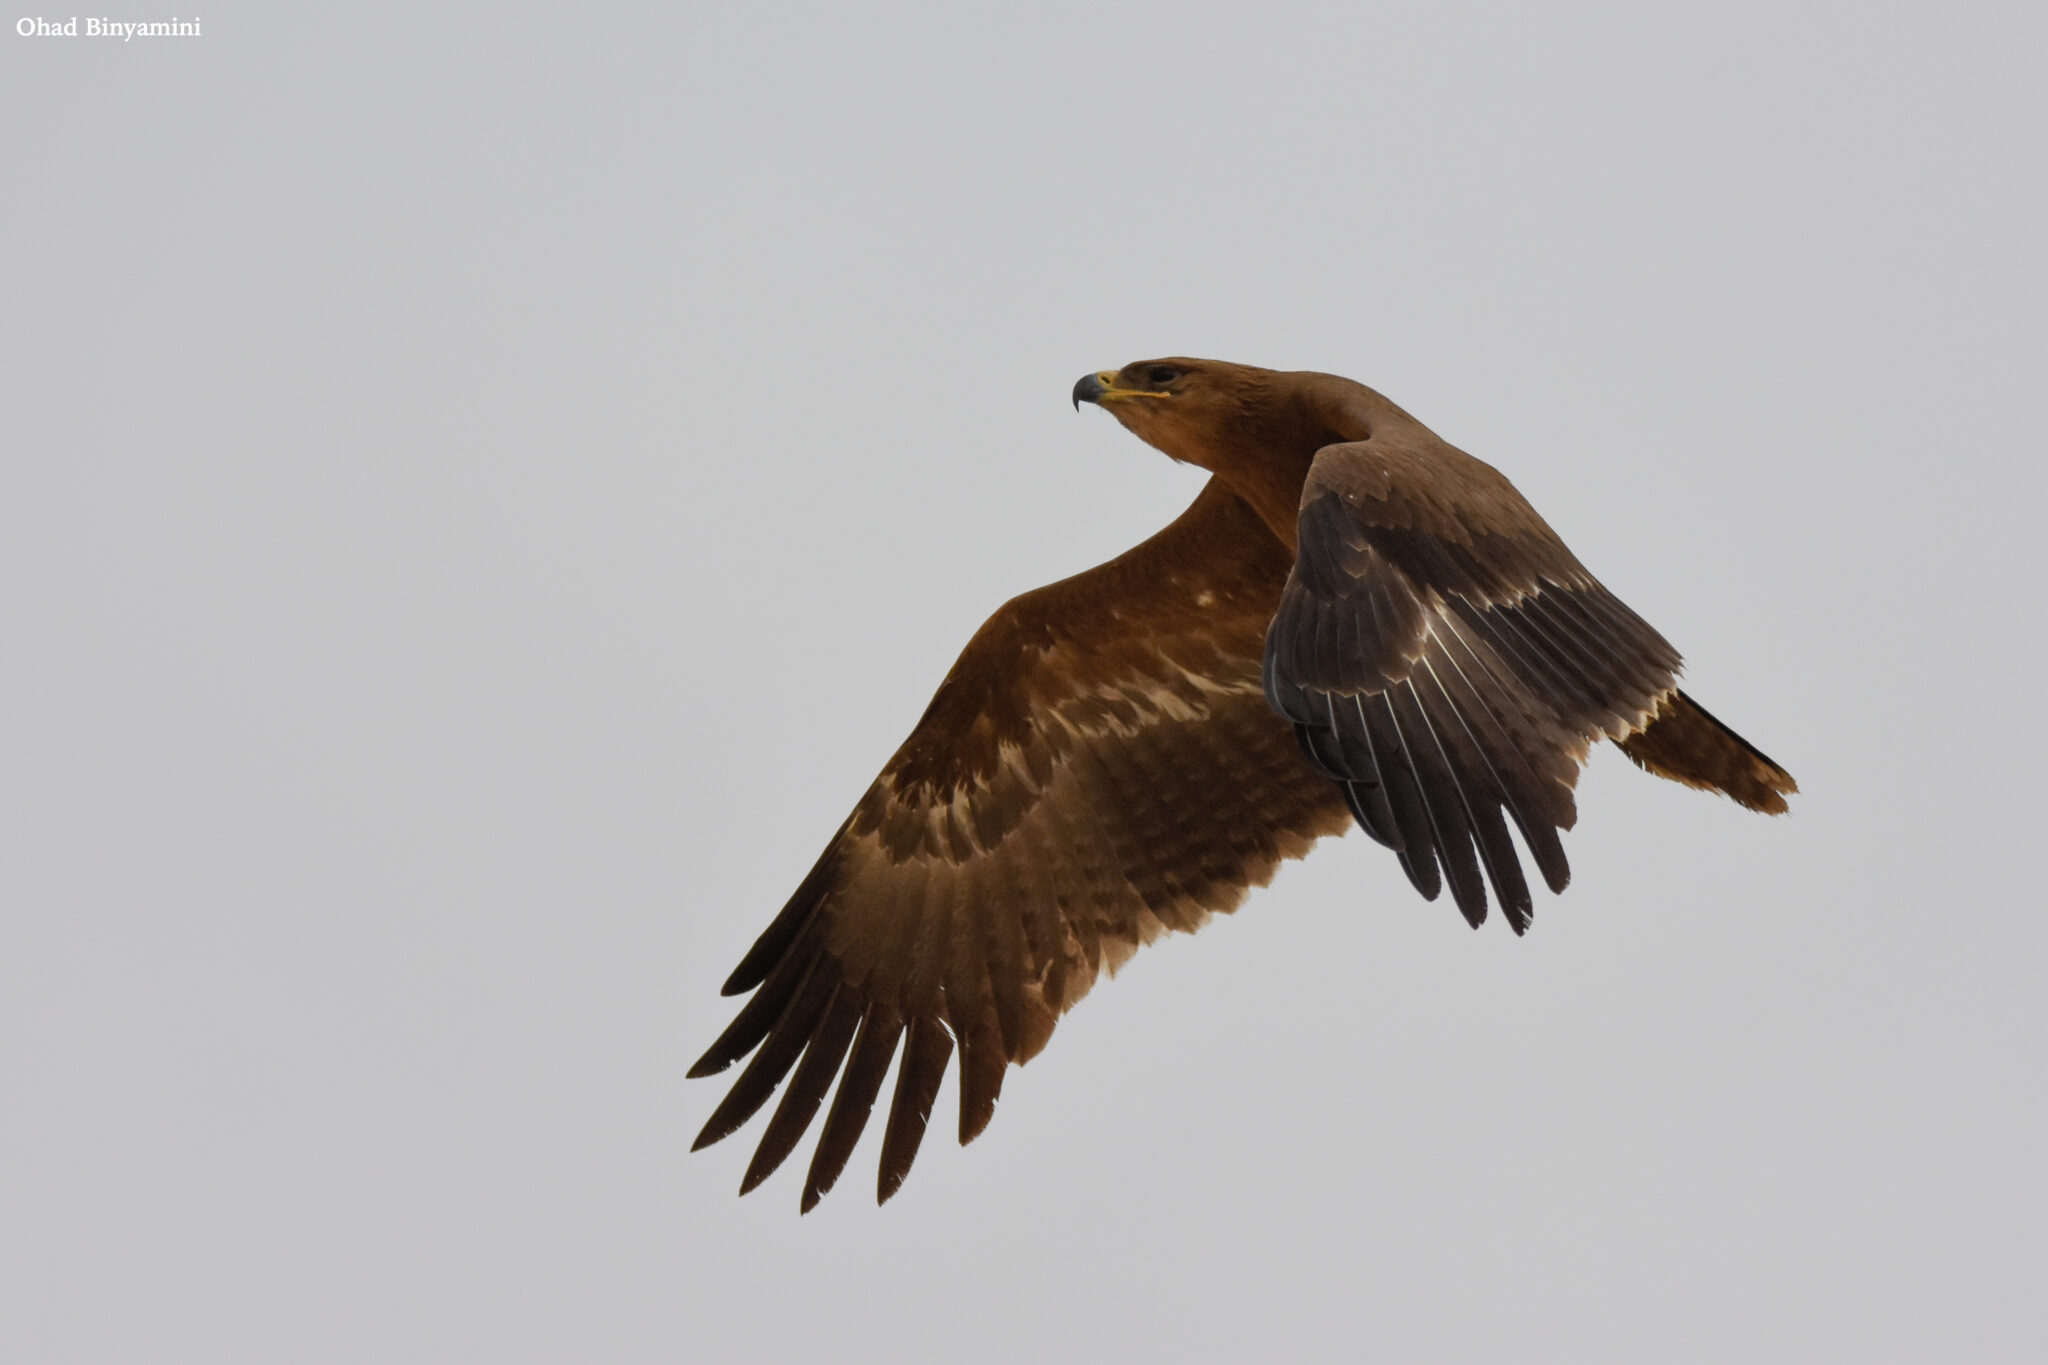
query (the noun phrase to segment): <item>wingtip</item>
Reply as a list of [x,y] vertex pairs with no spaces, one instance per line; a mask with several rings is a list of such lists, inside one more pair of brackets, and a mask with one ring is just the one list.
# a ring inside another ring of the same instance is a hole
[[959,1144],[964,1147],[982,1135],[992,1121],[997,1102],[991,1097],[984,1105],[978,1106],[971,1112],[963,1110],[960,1117]]
[[1533,921],[1535,899],[1525,879],[1519,875],[1520,867],[1518,862],[1514,870],[1517,875],[1511,878],[1508,886],[1502,888],[1497,877],[1494,888],[1503,917],[1518,937],[1526,933]]
[[1398,860],[1412,887],[1428,902],[1434,902],[1441,894],[1443,887],[1434,856],[1426,851],[1424,859],[1419,859],[1411,852],[1405,849],[1397,854]]

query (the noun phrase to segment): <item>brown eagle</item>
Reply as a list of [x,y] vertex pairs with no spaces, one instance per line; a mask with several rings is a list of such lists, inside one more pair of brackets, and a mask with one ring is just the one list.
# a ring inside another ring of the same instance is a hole
[[751,1191],[793,1151],[838,1078],[801,1199],[807,1212],[842,1173],[896,1054],[901,1053],[880,1157],[879,1198],[886,1202],[912,1167],[946,1065],[958,1044],[961,1143],[976,1137],[991,1119],[1007,1066],[1036,1056],[1064,1011],[1162,931],[1194,931],[1320,839],[1356,824],[1394,853],[1415,889],[1434,900],[1444,886],[1474,927],[1486,918],[1490,888],[1518,935],[1531,923],[1532,903],[1509,823],[1553,893],[1570,879],[1559,833],[1575,823],[1574,784],[1591,744],[1609,738],[1643,769],[1781,814],[1794,779],[1676,688],[1679,651],[1598,582],[1500,472],[1445,442],[1375,390],[1337,376],[1170,357],[1085,376],[1073,390],[1163,453],[1213,472],[1191,506],[1158,534],[1104,565],[1010,600],[974,635],[910,735],[722,989],[755,994],[689,1074],[706,1077],[754,1054],[695,1142],[701,1148],[739,1129],[795,1068],[740,1187]]

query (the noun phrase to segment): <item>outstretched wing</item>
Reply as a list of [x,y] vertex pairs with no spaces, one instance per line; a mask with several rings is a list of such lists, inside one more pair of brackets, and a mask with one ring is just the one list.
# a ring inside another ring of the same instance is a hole
[[1304,487],[1298,522],[1298,556],[1268,638],[1265,681],[1270,704],[1294,723],[1305,750],[1340,785],[1359,824],[1397,853],[1413,885],[1432,900],[1448,880],[1457,906],[1476,927],[1486,917],[1488,880],[1518,934],[1528,927],[1533,903],[1505,820],[1512,819],[1549,887],[1561,891],[1570,874],[1558,833],[1575,823],[1573,786],[1589,746],[1603,736],[1622,741],[1649,725],[1675,691],[1680,655],[1662,636],[1600,585],[1502,475],[1414,424],[1390,421],[1368,439],[1330,445],[1318,451]]
[[886,1201],[909,1171],[948,1060],[958,1042],[962,1143],[989,1122],[1008,1063],[1027,1061],[1045,1045],[1058,1017],[1141,945],[1168,929],[1191,931],[1269,880],[1279,863],[1349,824],[1342,795],[1306,761],[1261,694],[1261,646],[1290,567],[1286,550],[1241,500],[1212,480],[1185,513],[1159,534],[1112,562],[1012,600],[976,633],[911,735],[847,819],[809,875],[726,983],[725,993],[756,992],[689,1074],[707,1076],[755,1053],[696,1141],[700,1148],[739,1129],[795,1068],[742,1184],[745,1194],[793,1151],[838,1078],[802,1198],[806,1212],[831,1187],[852,1153],[896,1053],[903,1053],[882,1145],[879,1196]]

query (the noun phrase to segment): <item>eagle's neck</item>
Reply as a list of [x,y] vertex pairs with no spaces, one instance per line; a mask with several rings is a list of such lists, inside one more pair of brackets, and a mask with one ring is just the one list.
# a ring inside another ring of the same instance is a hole
[[1276,460],[1270,452],[1262,452],[1257,459],[1227,459],[1220,461],[1215,471],[1225,484],[1256,512],[1262,521],[1292,554],[1297,549],[1297,523],[1302,491],[1314,453],[1312,448],[1295,459]]
[[1330,429],[1312,406],[1261,395],[1266,401],[1246,404],[1237,420],[1218,432],[1203,461],[1248,504],[1291,553],[1296,549],[1296,530],[1302,491],[1315,455],[1323,446],[1347,439],[1344,433]]

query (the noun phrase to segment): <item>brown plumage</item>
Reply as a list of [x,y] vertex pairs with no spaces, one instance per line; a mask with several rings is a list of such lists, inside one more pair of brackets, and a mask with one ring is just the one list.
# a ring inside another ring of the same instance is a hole
[[1282,862],[1355,821],[1395,853],[1415,888],[1433,900],[1444,886],[1475,927],[1487,914],[1489,884],[1517,934],[1527,929],[1533,907],[1508,822],[1554,892],[1570,878],[1558,833],[1574,824],[1573,784],[1590,745],[1609,737],[1645,770],[1777,814],[1795,781],[1676,688],[1679,653],[1594,579],[1500,473],[1446,443],[1375,391],[1337,377],[1172,357],[1085,377],[1074,390],[1169,456],[1213,471],[1194,504],[1160,533],[1113,561],[1010,601],[975,634],[913,731],[723,988],[755,994],[689,1074],[708,1076],[754,1054],[697,1139],[699,1148],[735,1132],[790,1078],[741,1185],[748,1192],[792,1153],[838,1080],[804,1188],[806,1212],[838,1179],[901,1052],[882,1143],[879,1196],[886,1201],[911,1168],[945,1069],[958,1047],[963,1144],[991,1119],[1007,1065],[1036,1056],[1062,1014],[1152,937],[1233,909]]

